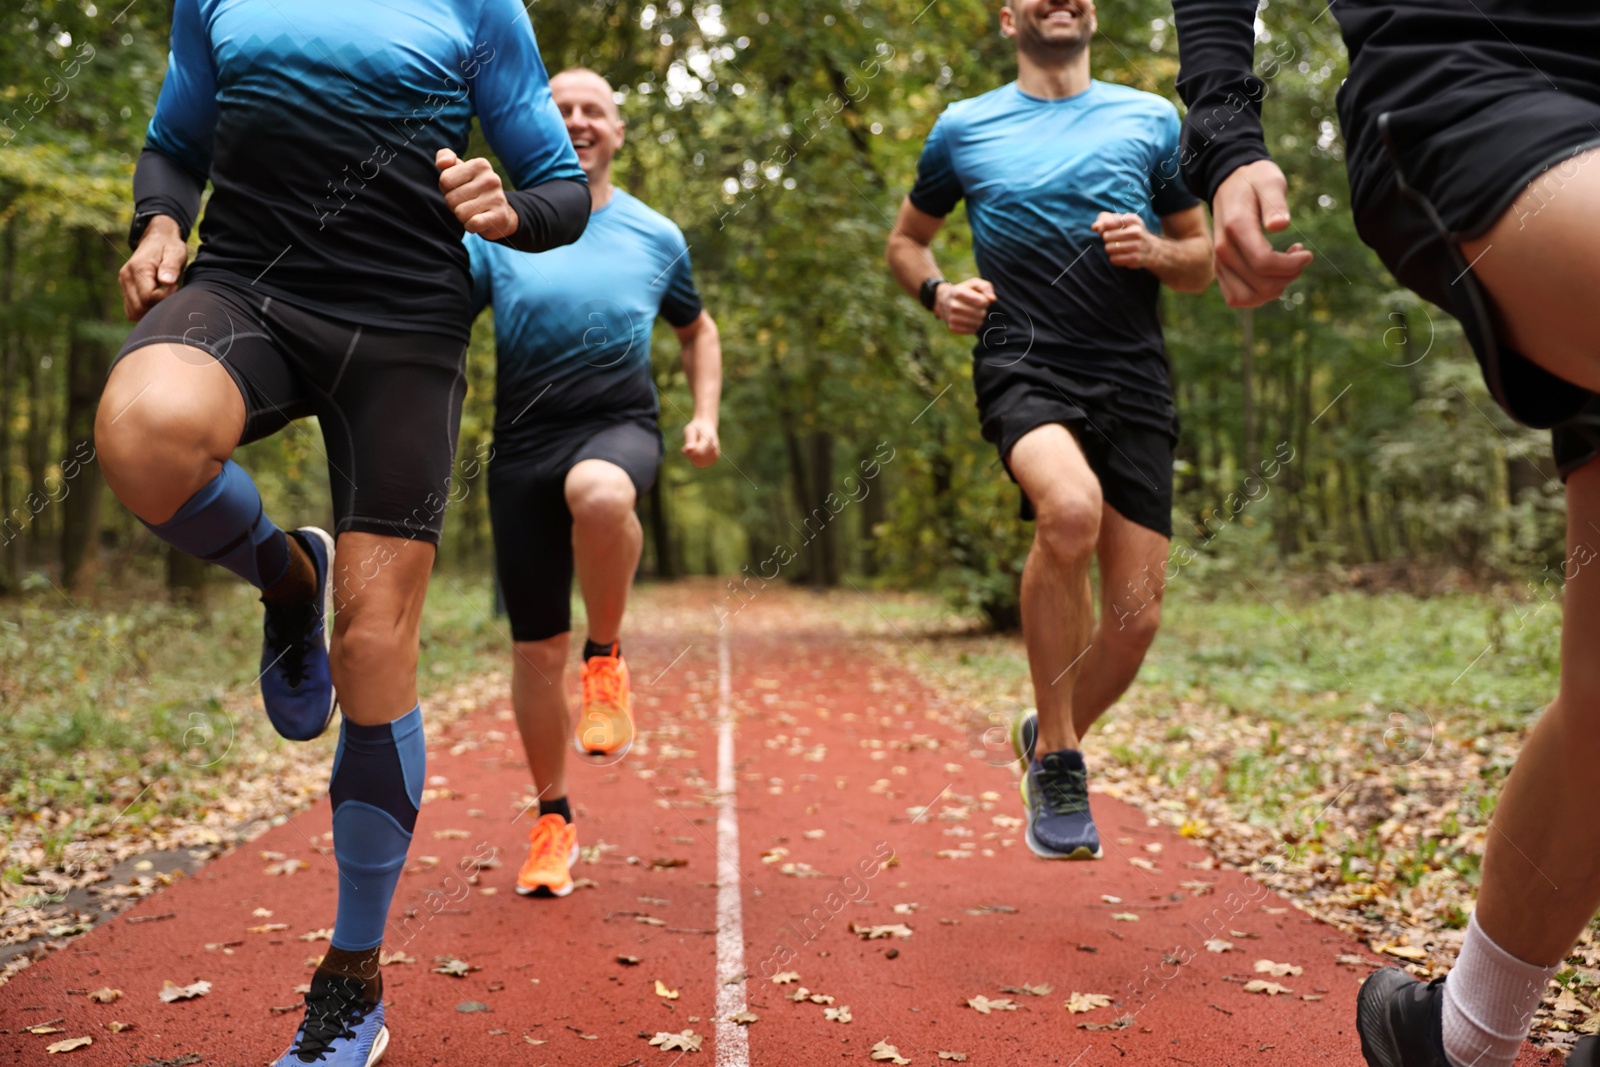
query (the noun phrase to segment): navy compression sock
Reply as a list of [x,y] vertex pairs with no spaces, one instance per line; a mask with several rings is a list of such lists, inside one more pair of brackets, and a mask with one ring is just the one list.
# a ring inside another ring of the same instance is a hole
[[377,726],[363,726],[344,719],[330,782],[333,817],[334,852],[339,874],[338,903],[332,943],[335,949],[358,952],[381,946],[391,900],[411,842],[421,798],[425,769],[425,746],[420,705],[397,720]]
[[158,537],[189,555],[221,565],[261,590],[273,585],[287,572],[290,560],[286,534],[265,517],[259,492],[247,473],[231,460],[224,463],[222,471],[184,504],[174,516],[162,524],[146,524]]

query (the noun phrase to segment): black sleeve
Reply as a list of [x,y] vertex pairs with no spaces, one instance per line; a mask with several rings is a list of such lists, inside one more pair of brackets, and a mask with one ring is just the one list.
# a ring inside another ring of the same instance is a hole
[[505,196],[519,217],[519,227],[513,235],[495,242],[522,252],[540,252],[575,242],[583,234],[589,220],[591,204],[587,182],[569,179],[555,179],[528,188],[508,191]]
[[136,247],[151,218],[158,215],[168,215],[177,222],[186,241],[198,214],[205,181],[163,153],[147,148],[141,154],[136,165],[133,182],[135,204],[134,219],[130,232],[130,245]]
[[1183,123],[1181,157],[1183,174],[1189,188],[1210,202],[1218,185],[1240,165],[1271,158],[1264,141],[1260,118],[1261,101],[1266,91],[1265,83],[1253,74],[1255,0],[1174,0],[1173,4],[1180,56],[1180,70],[1176,86],[1189,111]]

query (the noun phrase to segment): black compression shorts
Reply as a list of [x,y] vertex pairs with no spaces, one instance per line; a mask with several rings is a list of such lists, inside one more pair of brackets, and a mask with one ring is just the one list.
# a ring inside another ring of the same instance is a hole
[[[1179,427],[1177,414],[1169,398],[1128,389],[1114,382],[1074,378],[1038,359],[1002,360],[989,354],[975,358],[973,376],[983,435],[996,446],[1004,463],[1019,438],[1041,425],[1060,422],[1073,433],[1101,487],[1103,500],[1131,521],[1170,538],[1172,534],[1173,460]],[[1035,517],[1030,500],[1022,493],[1021,517],[1030,521]]]
[[566,476],[579,461],[601,459],[620,467],[628,475],[640,499],[650,490],[662,461],[664,444],[654,417],[641,414],[622,421],[571,427],[552,432],[544,448],[494,457],[489,470],[489,501],[497,570],[515,641],[540,641],[568,632],[571,626],[571,588],[573,572],[572,518],[564,493]]
[[465,389],[463,341],[439,335],[387,330],[338,321],[251,291],[247,282],[212,271],[157,304],[132,331],[117,358],[150,344],[185,344],[206,351],[226,368],[245,399],[246,423],[240,445],[264,438],[307,416],[316,416],[322,431],[337,532],[356,531],[438,543],[450,494],[452,468]]
[[1600,144],[1600,22],[1591,11],[1549,3],[1496,3],[1479,8],[1414,3],[1346,6],[1339,17],[1354,45],[1349,77],[1338,95],[1357,231],[1402,284],[1461,319],[1494,399],[1513,417],[1533,427],[1554,427],[1555,450],[1565,473],[1596,454],[1587,431],[1563,424],[1591,404],[1595,395],[1550,373],[1506,345],[1497,333],[1487,292],[1478,284],[1460,245],[1485,233],[1532,182],[1560,185],[1579,164],[1575,157]]

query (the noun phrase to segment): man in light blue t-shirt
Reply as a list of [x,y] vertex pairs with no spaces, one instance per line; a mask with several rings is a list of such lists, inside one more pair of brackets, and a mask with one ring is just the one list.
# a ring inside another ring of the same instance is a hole
[[[999,12],[1002,32],[1018,42],[1018,80],[947,108],[928,135],[914,187],[903,205],[886,251],[896,280],[958,334],[977,334],[973,376],[982,428],[1023,493],[1023,517],[1038,520],[1022,579],[1023,626],[1038,709],[1014,723],[1032,851],[1045,858],[1097,858],[1102,850],[1089,810],[1081,737],[1131,683],[1155,634],[1171,531],[1172,462],[1178,427],[1156,304],[1161,283],[1183,292],[1202,292],[1211,282],[1211,243],[1199,202],[1182,184],[1177,153],[1179,121],[1174,105],[1158,96],[1090,78],[1089,45],[1096,26],[1093,0],[1013,0]],[[964,198],[980,276],[951,284],[941,276],[929,247],[945,217]],[[1088,567],[1097,554],[1101,579],[1101,620],[1095,621]]]
[[506,255],[500,246],[469,236],[474,306],[492,304],[498,357],[494,451],[487,475],[497,566],[515,642],[511,697],[541,807],[515,888],[523,895],[567,895],[579,847],[567,795],[564,752],[570,717],[565,685],[573,570],[586,603],[588,633],[583,654],[581,714],[573,741],[579,752],[606,759],[620,758],[634,739],[628,672],[621,654],[620,628],[643,541],[634,505],[653,483],[664,452],[650,358],[651,331],[658,315],[675,328],[694,405],[681,451],[699,468],[719,458],[720,337],[694,286],[685,239],[675,224],[611,183],[612,159],[624,140],[624,127],[610,85],[594,71],[572,68],[550,79],[550,90],[589,183],[592,211],[583,240],[545,255]]

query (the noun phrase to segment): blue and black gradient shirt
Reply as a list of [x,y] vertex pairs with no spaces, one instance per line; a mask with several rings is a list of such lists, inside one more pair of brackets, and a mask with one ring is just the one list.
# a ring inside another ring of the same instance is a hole
[[470,329],[469,273],[461,226],[439,192],[435,153],[445,147],[464,157],[474,114],[517,191],[507,194],[522,223],[507,244],[536,249],[575,239],[588,217],[585,180],[550,92],[532,27],[521,0],[176,0],[168,68],[135,178],[136,215],[169,214],[187,231],[198,211],[200,193],[208,177],[213,187],[191,276],[222,272],[264,293],[346,321],[465,337]]
[[564,436],[574,427],[657,414],[658,404],[650,365],[651,331],[658,315],[678,329],[689,325],[701,315],[702,303],[693,281],[687,245],[676,224],[618,188],[605,206],[594,212],[582,237],[574,244],[533,255],[520,254],[470,234],[465,241],[471,260],[474,308],[493,305],[497,358],[495,455],[512,455]]
[[916,209],[943,218],[965,198],[979,274],[993,284],[998,296],[977,336],[977,354],[1045,360],[1073,374],[1116,381],[1147,392],[1169,393],[1169,375],[1158,316],[1159,281],[1152,272],[1112,266],[1101,239],[1090,227],[1100,212],[1138,213],[1152,233],[1160,233],[1160,219],[1200,203],[1183,185],[1178,162],[1179,117],[1173,105],[1160,96],[1095,80],[1085,92],[1053,101],[1030,96],[1013,83],[946,108],[927,137],[910,199]]

